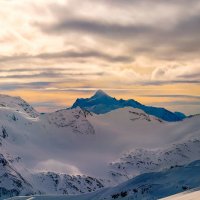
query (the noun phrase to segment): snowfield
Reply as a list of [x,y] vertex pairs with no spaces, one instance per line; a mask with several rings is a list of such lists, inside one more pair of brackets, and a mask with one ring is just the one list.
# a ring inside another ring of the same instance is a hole
[[[90,195],[83,197],[81,197],[77,195],[78,196],[67,196],[69,197],[63,196],[43,196],[25,197],[19,197],[9,199],[11,200],[87,200],[91,199],[96,200],[101,200],[94,197],[90,197],[92,196]],[[183,193],[176,195],[175,195],[165,198],[159,199],[162,200],[199,200],[200,195],[200,191],[195,191],[193,192],[189,192]],[[123,199],[125,199],[124,197]]]
[[[137,200],[145,199],[152,200],[156,200],[161,198],[167,196],[184,191],[188,190],[192,187],[194,187],[200,184],[200,180],[198,174],[200,170],[200,161],[195,161],[188,165],[180,167],[176,167],[159,172],[149,173],[143,174],[127,181],[114,187],[106,188],[87,194],[67,196],[48,196],[44,197],[36,196],[24,197],[20,197],[12,198],[13,200],[20,199],[56,199],[77,200],[110,200],[116,199],[123,200],[128,200],[132,199]],[[189,197],[190,195],[186,193],[183,194]],[[168,198],[173,200],[173,197]],[[179,196],[175,196],[177,199]],[[196,193],[199,194],[199,192]]]
[[172,196],[161,199],[159,200],[199,200],[200,195],[200,191],[199,188],[197,189],[191,190],[187,192],[179,193],[181,194],[172,195]]
[[[193,161],[200,160],[200,114],[177,122],[167,122],[154,116],[149,115],[142,110],[131,107],[127,107],[116,109],[107,113],[98,115],[85,110],[78,107],[73,109],[64,109],[52,113],[40,114],[36,111],[27,103],[19,97],[11,97],[0,94],[0,200],[14,196],[18,196],[43,195],[42,197],[30,197],[37,199],[44,198],[44,194],[49,196],[45,198],[50,199],[51,195],[56,195],[56,199],[60,198],[75,199],[101,199],[101,195],[106,198],[117,199],[122,197],[117,192],[122,192],[123,200],[127,195],[124,194],[123,185],[127,188],[127,184],[131,181],[131,187],[137,188],[138,187],[143,188],[136,194],[128,193],[137,199],[145,198],[150,200],[160,196],[154,194],[156,185],[161,185],[165,189],[161,193],[165,194],[165,196],[200,186],[198,181],[193,184],[196,179],[200,180],[200,173],[192,174],[194,180],[186,182],[187,176],[182,176],[180,185],[175,180],[180,180],[174,175],[181,173],[183,169],[188,168],[192,171],[191,167],[188,163],[193,163],[192,168],[200,168],[198,162],[194,165]],[[177,187],[175,191],[169,188],[169,183],[158,177],[162,177],[163,173],[167,173],[169,177],[175,177],[170,188]],[[151,180],[155,180],[155,185],[145,180],[145,174],[149,174]],[[148,189],[144,189],[144,180],[150,185]],[[64,197],[61,195],[82,195],[80,196],[72,196]],[[139,179],[144,176],[138,184],[134,181]],[[145,194],[143,190],[149,190]],[[117,196],[112,197],[116,192]],[[181,183],[187,183],[185,186]],[[169,190],[173,191],[171,194]]]

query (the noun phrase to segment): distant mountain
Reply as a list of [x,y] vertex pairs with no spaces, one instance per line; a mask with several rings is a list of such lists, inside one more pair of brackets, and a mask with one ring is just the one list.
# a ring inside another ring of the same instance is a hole
[[92,97],[88,98],[78,98],[71,108],[75,108],[79,107],[87,110],[97,114],[103,114],[111,111],[115,109],[127,107],[131,107],[140,109],[147,113],[147,114],[155,116],[166,121],[172,122],[175,121],[180,121],[187,117],[182,113],[178,112],[172,112],[164,108],[155,107],[149,106],[144,105],[132,99],[126,100],[121,99],[119,100],[110,96],[103,91],[102,90],[98,90]]

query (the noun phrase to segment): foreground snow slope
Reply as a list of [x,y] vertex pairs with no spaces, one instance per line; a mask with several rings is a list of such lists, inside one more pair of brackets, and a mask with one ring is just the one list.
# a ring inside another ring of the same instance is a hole
[[13,200],[22,199],[27,199],[31,198],[36,200],[41,199],[76,200],[111,200],[115,199],[120,200],[131,200],[129,199],[139,200],[143,199],[147,200],[155,200],[167,196],[193,188],[194,188],[200,185],[200,173],[199,175],[200,167],[200,161],[196,161],[188,165],[180,167],[176,167],[166,170],[162,172],[157,172],[144,174],[123,183],[115,187],[102,189],[98,191],[89,194],[69,196],[56,196],[30,197],[24,197],[26,198],[20,197],[12,198]]
[[173,195],[165,198],[159,199],[162,200],[199,200],[200,196],[200,192],[199,188],[197,189],[191,190],[187,192],[184,192],[179,194]]
[[[16,195],[49,194],[78,194],[90,192],[98,190],[104,187],[113,186],[141,174],[148,172],[156,172],[172,166],[185,164],[200,159],[200,116],[195,116],[179,122],[168,123],[148,114],[141,110],[128,107],[114,110],[106,114],[98,115],[86,111],[79,108],[67,110],[60,110],[56,112],[35,116],[24,110],[24,105],[20,111],[19,102],[19,98],[6,97],[12,103],[5,106],[0,106],[0,153],[2,156],[2,162],[7,164],[1,164],[2,177],[0,177],[0,181],[5,179],[8,184],[0,184],[0,198]],[[26,103],[27,107],[31,107]],[[0,99],[1,102],[5,101]]]

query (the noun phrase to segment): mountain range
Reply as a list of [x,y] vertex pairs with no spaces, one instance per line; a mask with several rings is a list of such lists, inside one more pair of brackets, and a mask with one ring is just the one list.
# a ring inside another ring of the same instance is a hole
[[[93,200],[128,199],[145,199],[152,200],[165,197],[180,192],[189,190],[200,186],[199,164],[200,156],[200,115],[194,115],[172,123],[165,120],[154,115],[149,114],[143,110],[129,106],[114,109],[103,114],[95,113],[77,106],[77,108],[65,109],[50,113],[41,114],[21,98],[8,96],[4,95],[0,95],[0,199],[4,199],[15,196],[30,196],[26,197],[12,198],[16,199],[65,199],[84,200],[89,199]],[[101,96],[98,98],[105,98],[114,99],[99,91],[93,96]]]
[[[192,188],[193,188],[200,184],[200,180],[198,175],[200,168],[200,161],[196,161],[184,166],[175,166],[161,172],[147,173],[141,175],[127,181],[114,187],[99,189],[98,191],[90,193],[78,195],[65,196],[59,195],[61,196],[53,196],[49,195],[41,196],[17,197],[12,198],[9,200],[27,200],[31,199],[38,200],[115,200],[113,199],[122,200],[131,200],[129,199],[138,200],[143,200],[141,199],[150,200],[156,200],[177,193],[182,192],[186,192]],[[198,200],[199,196],[199,191],[196,196],[191,197],[185,193],[186,199],[183,194],[177,197],[177,200],[181,199],[182,200],[190,200],[188,199]],[[174,198],[169,198],[169,200],[176,200],[175,196]]]
[[115,109],[127,107],[137,108],[142,110],[146,113],[150,115],[152,115],[169,122],[178,121],[182,120],[187,117],[184,114],[180,112],[172,112],[164,108],[149,106],[144,105],[132,99],[127,100],[123,100],[123,99],[118,100],[115,98],[110,96],[103,91],[102,90],[98,90],[92,97],[88,98],[78,98],[72,106],[71,109],[79,107],[87,110],[94,113],[99,114],[104,114],[111,111]]

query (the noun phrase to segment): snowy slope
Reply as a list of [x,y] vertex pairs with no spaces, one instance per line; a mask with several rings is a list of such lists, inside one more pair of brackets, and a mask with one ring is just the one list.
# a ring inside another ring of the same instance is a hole
[[30,181],[35,189],[38,188],[38,190],[42,191],[43,194],[78,194],[87,193],[95,191],[104,187],[104,180],[94,178],[89,176],[79,175],[71,175],[58,173],[50,172],[41,172],[43,173],[38,173],[32,174],[32,180]]
[[[23,167],[23,173],[19,168],[20,164],[20,158],[12,159],[7,154],[7,159],[0,153],[0,199],[3,199],[14,196],[24,195],[26,196],[36,194],[42,195],[47,194],[77,194],[88,193],[103,188],[106,183],[106,180],[93,178],[93,177],[81,175],[72,175],[50,172],[44,172],[32,173]],[[14,163],[17,162],[18,166]],[[21,173],[18,172],[21,171]]]
[[[36,193],[41,194],[51,193],[56,194],[70,194],[88,192],[99,189],[99,188],[103,187],[102,183],[98,180],[92,177],[86,176],[70,176],[70,174],[81,174],[77,168],[67,163],[67,158],[65,162],[61,162],[56,154],[58,152],[54,152],[60,144],[56,143],[57,134],[68,134],[72,136],[94,134],[92,127],[85,117],[89,113],[78,109],[71,111],[62,110],[53,114],[49,114],[43,115],[37,118],[33,118],[23,112],[20,112],[12,108],[4,107],[0,109],[1,120],[0,125],[1,129],[0,134],[0,150],[2,158],[1,160],[2,166],[1,165],[0,188],[0,198],[16,195],[28,195]],[[55,173],[51,172],[39,172],[42,170],[49,171],[49,170],[57,172],[66,172],[66,174]],[[63,157],[65,159],[67,146],[64,151],[61,146],[60,151],[62,150]],[[58,181],[55,181],[54,177],[58,177]],[[51,138],[51,134],[53,134],[53,138]],[[64,139],[61,137],[60,141]]]
[[16,111],[25,113],[29,115],[30,117],[34,117],[34,118],[39,116],[39,113],[31,106],[25,101],[22,98],[18,97],[13,97],[6,95],[0,95],[0,108],[3,108],[1,107],[12,109]]
[[190,200],[188,199],[193,200],[199,200],[200,194],[200,189],[198,188],[196,189],[187,191],[187,192],[180,193],[175,195],[172,195],[172,196],[160,199],[161,200]]
[[177,112],[173,112],[169,111],[164,108],[161,108],[149,106],[144,105],[132,99],[126,100],[121,99],[119,100],[110,96],[103,91],[102,90],[98,90],[92,97],[86,99],[82,98],[77,99],[71,108],[75,108],[79,107],[88,110],[97,114],[103,114],[119,108],[130,107],[137,108],[142,110],[148,114],[155,116],[166,121],[179,121],[185,118],[186,117],[183,113]]
[[134,151],[130,153],[125,155],[116,162],[111,163],[110,166],[110,172],[115,178],[115,180],[118,176],[121,180],[123,177],[126,181],[127,178],[131,178],[137,175],[145,172],[149,172],[160,171],[164,169],[176,166],[178,166],[191,162],[191,161],[199,159],[200,151],[200,139],[191,139],[182,143],[178,144],[174,144],[167,148],[161,149],[137,149]]
[[[200,167],[200,161],[196,161],[184,166],[172,168],[161,172],[147,173],[139,176],[123,183],[115,187],[107,188],[89,194],[68,196],[51,196],[33,197],[30,199],[40,200],[38,199],[43,199],[74,200],[111,200],[115,199],[120,200],[128,200],[132,199],[137,200],[155,200],[167,196],[194,188],[200,185],[200,173],[199,175]],[[24,197],[17,197],[12,199],[14,200],[21,199],[28,199],[31,197],[22,198]],[[197,194],[194,195],[197,196]]]
[[6,198],[19,195],[29,195],[34,194],[34,191],[32,187],[14,167],[8,162],[2,154],[0,154],[0,198]]
[[[30,116],[24,109],[19,110],[18,98],[9,97],[12,103],[10,107],[8,105],[0,107],[0,152],[7,162],[18,174],[14,174],[15,178],[23,183],[23,187],[15,188],[18,192],[17,195],[32,194],[52,194],[56,195],[67,194],[76,194],[85,193],[97,190],[103,187],[113,186],[137,175],[153,171],[159,171],[172,166],[185,164],[200,159],[199,149],[200,129],[200,116],[194,116],[179,122],[168,123],[156,117],[149,115],[141,110],[129,107],[117,109],[107,113],[98,115],[91,113],[80,108],[65,110],[60,110],[56,112],[44,114],[37,117]],[[8,191],[4,195],[15,195],[10,190],[11,181],[2,187],[2,191]],[[3,165],[3,169],[6,173],[7,168]]]

